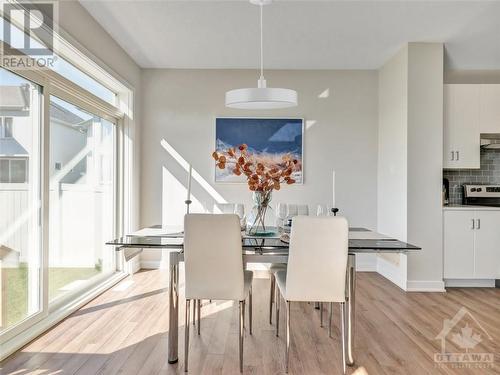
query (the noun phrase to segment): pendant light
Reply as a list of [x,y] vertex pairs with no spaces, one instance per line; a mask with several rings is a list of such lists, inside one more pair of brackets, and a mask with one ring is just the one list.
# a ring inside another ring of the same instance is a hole
[[268,88],[263,73],[263,6],[271,3],[273,0],[250,0],[251,3],[260,7],[260,77],[256,88],[248,88],[236,89],[226,92],[225,99],[225,105],[230,108],[245,109],[272,109],[285,108],[297,106],[297,91],[284,88]]

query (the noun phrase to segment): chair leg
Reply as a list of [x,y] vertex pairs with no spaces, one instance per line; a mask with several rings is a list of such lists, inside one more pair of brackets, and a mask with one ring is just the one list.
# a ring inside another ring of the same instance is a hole
[[342,355],[343,374],[347,373],[346,372],[346,337],[345,326],[346,312],[346,308],[345,303],[341,303],[340,306],[340,311],[341,331]]
[[193,326],[195,326],[196,322],[196,308],[197,300],[193,300]]
[[276,317],[276,337],[280,336],[279,335],[279,319],[280,301],[280,295],[279,288],[275,288],[275,299]]
[[251,336],[252,334],[252,319],[253,321],[252,315],[253,311],[252,302],[252,287],[250,287],[249,292],[249,309],[248,307],[249,313],[249,332]]
[[188,299],[186,300],[185,313],[185,352],[184,357],[185,355],[184,362],[184,371],[188,373],[188,364],[189,344],[189,336],[190,316],[190,300]]
[[333,311],[333,302],[330,302],[329,320],[329,337],[332,338],[332,329]]
[[275,291],[275,277],[273,273],[271,273],[270,280],[270,294],[269,313],[269,323],[272,324],[272,314],[273,306]]
[[197,300],[197,309],[198,327],[198,335],[200,335],[201,331],[201,300]]
[[323,303],[321,302],[319,303],[320,309],[320,327],[323,327]]
[[289,365],[289,361],[290,341],[290,310],[291,312],[290,305],[290,301],[286,301],[286,352],[285,359],[286,373],[288,373]]
[[246,313],[245,308],[246,310],[246,300],[244,300],[243,303],[243,327],[244,331],[246,327],[245,321]]
[[239,359],[240,373],[244,372],[243,371],[243,341],[244,337],[243,333],[244,315],[245,305],[244,301],[240,301],[239,304]]

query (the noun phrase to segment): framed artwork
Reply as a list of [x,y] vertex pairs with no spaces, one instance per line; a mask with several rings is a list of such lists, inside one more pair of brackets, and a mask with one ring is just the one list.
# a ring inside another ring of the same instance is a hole
[[[295,118],[216,118],[215,130],[216,148],[217,151],[226,150],[230,147],[235,147],[245,143],[248,147],[248,152],[259,162],[266,164],[272,162],[276,163],[281,161],[284,155],[290,155],[298,161],[296,169],[292,175],[297,183],[303,183],[303,146],[304,120]],[[224,183],[243,183],[246,181],[245,176],[237,176],[231,173],[230,166],[222,170],[214,167],[215,171],[215,182]]]

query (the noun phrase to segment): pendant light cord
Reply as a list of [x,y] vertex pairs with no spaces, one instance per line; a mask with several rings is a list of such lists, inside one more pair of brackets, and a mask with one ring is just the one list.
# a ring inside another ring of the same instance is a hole
[[260,79],[263,80],[264,80],[263,68],[264,63],[263,48],[263,4],[260,4],[260,56],[260,63],[261,67],[260,72]]

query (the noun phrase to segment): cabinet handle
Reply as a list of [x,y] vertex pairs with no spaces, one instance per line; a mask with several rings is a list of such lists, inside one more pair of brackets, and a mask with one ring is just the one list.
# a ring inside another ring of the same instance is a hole
[[481,225],[480,219],[477,219],[477,224],[476,228],[479,229],[480,229]]
[[473,219],[471,219],[472,223],[472,225],[471,229],[474,230],[475,228],[475,220]]
[[454,151],[451,151],[451,161],[454,161],[455,160],[454,155]]
[[459,161],[460,160],[460,156],[459,151],[456,151],[456,160]]

